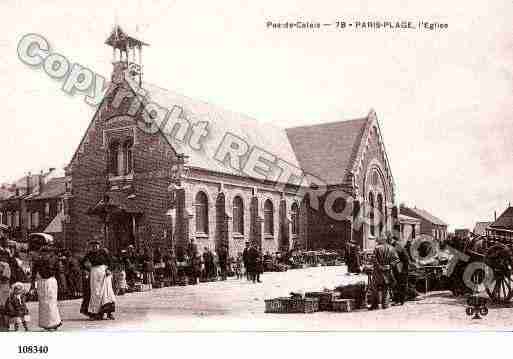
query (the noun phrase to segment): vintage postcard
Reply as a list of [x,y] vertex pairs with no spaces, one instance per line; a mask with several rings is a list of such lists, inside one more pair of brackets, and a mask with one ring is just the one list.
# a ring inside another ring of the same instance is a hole
[[[513,2],[428,2],[194,1],[3,1],[0,5],[2,37],[0,44],[0,95],[3,101],[0,131],[0,324],[2,332],[53,332],[152,333],[227,332],[456,331],[513,331],[513,188],[508,179],[512,174]],[[49,347],[26,342],[15,349],[19,355],[48,353]]]

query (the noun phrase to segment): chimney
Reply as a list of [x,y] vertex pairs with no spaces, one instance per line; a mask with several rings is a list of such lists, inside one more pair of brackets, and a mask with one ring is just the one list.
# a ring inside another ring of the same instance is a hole
[[495,209],[494,214],[494,221],[498,220],[497,219],[497,213]]
[[31,192],[31,183],[30,185],[31,179],[31,172],[28,172],[28,175],[26,177],[26,194],[30,194]]
[[43,192],[44,182],[45,182],[44,177],[43,170],[41,170],[40,175],[38,177],[38,181],[39,193],[41,193]]

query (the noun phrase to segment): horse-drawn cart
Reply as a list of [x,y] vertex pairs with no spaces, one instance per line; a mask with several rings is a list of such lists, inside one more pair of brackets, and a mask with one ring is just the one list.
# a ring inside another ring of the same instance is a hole
[[[482,283],[486,277],[491,275],[492,279],[484,283],[486,291],[492,302],[502,304],[510,302],[513,297],[513,242],[505,238],[485,236],[477,235],[471,232],[471,237],[454,245],[455,249],[459,250],[466,256],[468,256],[466,261],[459,261],[450,277],[453,294],[461,294],[473,291],[465,282],[464,277],[465,271],[470,263],[482,263],[487,264],[480,269],[474,270],[471,281],[477,285]],[[485,273],[487,269],[491,273]]]

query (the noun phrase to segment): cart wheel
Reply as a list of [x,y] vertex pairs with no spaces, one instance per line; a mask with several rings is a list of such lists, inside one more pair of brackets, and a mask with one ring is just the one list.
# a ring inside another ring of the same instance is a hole
[[467,307],[466,309],[466,313],[468,316],[472,316],[474,313],[474,311],[472,307]]
[[488,313],[488,308],[486,307],[481,307],[480,309],[480,313],[482,316],[486,316]]

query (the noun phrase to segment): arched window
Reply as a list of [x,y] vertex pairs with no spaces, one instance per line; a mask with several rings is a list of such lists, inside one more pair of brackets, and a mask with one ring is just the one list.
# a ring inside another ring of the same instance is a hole
[[120,163],[119,159],[120,155],[119,144],[117,141],[112,141],[109,146],[108,161],[108,168],[109,174],[115,175],[116,176],[120,174],[119,169],[119,163]]
[[13,227],[18,228],[20,225],[20,218],[19,211],[15,211],[14,214],[14,220]]
[[198,192],[196,196],[195,202],[196,212],[196,232],[203,233],[208,233],[208,200],[207,195],[203,192]]
[[124,175],[128,175],[128,174],[132,173],[133,167],[133,149],[132,151],[133,146],[133,142],[130,138],[129,140],[125,141],[123,148],[124,160]]
[[383,197],[381,193],[377,196],[378,218],[379,235],[383,233],[385,214],[384,211],[383,201]]
[[35,228],[39,227],[39,212],[35,211],[36,212],[32,212],[32,224],[33,228]]
[[244,232],[244,208],[243,201],[240,196],[236,196],[233,201],[233,232],[239,234],[243,234]]
[[293,235],[297,235],[299,231],[299,207],[297,203],[293,203],[291,209],[291,219],[292,233]]
[[264,208],[264,233],[266,234],[270,234],[270,235],[274,234],[274,210],[272,202],[269,199],[265,201]]
[[370,192],[369,195],[369,218],[370,234],[373,236],[375,236],[375,230],[374,213],[375,207],[374,200],[374,196],[372,192]]

